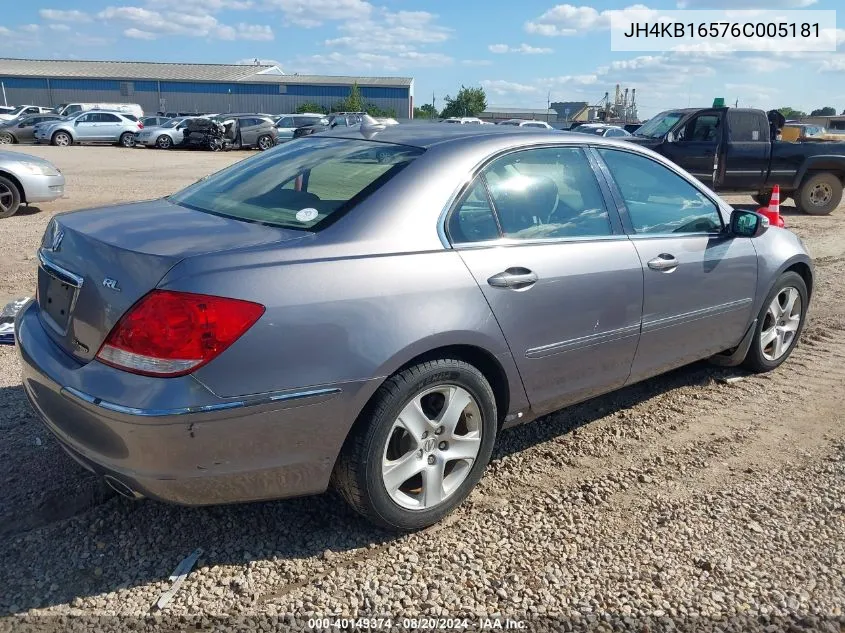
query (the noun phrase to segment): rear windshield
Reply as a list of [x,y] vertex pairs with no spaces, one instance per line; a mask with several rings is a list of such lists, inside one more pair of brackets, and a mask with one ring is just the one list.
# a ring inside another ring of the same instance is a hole
[[190,208],[231,218],[300,230],[318,230],[334,215],[349,209],[386,182],[424,152],[420,148],[361,140],[311,137],[293,141],[234,165],[192,185],[168,198],[173,202]]

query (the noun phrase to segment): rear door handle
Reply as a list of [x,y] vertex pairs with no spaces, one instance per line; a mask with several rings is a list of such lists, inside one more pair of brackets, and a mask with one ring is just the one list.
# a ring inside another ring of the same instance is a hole
[[520,289],[529,287],[538,281],[538,276],[531,270],[521,267],[513,267],[492,276],[487,280],[489,285],[494,287],[501,288]]
[[673,255],[665,253],[661,253],[661,254],[647,262],[648,267],[653,270],[664,272],[670,272],[676,268],[679,264],[678,260]]

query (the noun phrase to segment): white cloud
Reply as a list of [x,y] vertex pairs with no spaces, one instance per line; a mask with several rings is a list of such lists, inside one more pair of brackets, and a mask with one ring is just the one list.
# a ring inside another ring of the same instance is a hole
[[372,12],[373,6],[364,0],[263,0],[262,7],[269,9],[280,10],[288,23],[305,28],[314,28],[330,20],[344,21],[355,20],[365,18]]
[[510,95],[515,94],[520,95],[536,93],[540,90],[537,86],[527,84],[523,84],[504,80],[483,80],[480,82],[485,91],[498,95]]
[[461,60],[461,64],[465,66],[475,67],[488,66],[492,65],[493,62],[489,60],[465,59],[466,60]]
[[808,7],[817,3],[818,0],[678,0],[677,5],[679,9],[720,9],[722,8],[739,10],[744,9],[753,9],[757,8],[764,9],[795,9]]
[[39,14],[42,19],[63,22],[90,22],[92,18],[90,15],[78,10],[39,9]]
[[29,33],[35,33],[40,30],[40,26],[37,24],[26,24],[19,27],[22,32]]
[[508,53],[529,54],[549,54],[554,52],[552,48],[533,47],[524,43],[517,47],[512,47],[505,44],[496,44],[488,46],[488,50],[493,53],[500,54]]
[[374,50],[396,52],[411,52],[421,45],[442,43],[450,38],[452,30],[437,23],[438,16],[424,11],[406,11],[394,12],[384,11],[362,20],[353,20],[343,24],[337,29],[345,35],[338,38],[330,39],[325,41],[326,46],[343,47],[361,51],[370,51]]
[[127,37],[132,39],[147,40],[153,40],[157,39],[157,35],[154,33],[148,31],[140,30],[136,28],[130,28],[123,31],[123,35]]
[[576,6],[568,4],[560,4],[548,10],[534,20],[527,21],[524,25],[524,29],[530,33],[546,36],[571,36],[597,30],[609,29],[611,24],[611,17],[614,12],[622,14],[630,14],[641,21],[657,15],[657,11],[653,10],[642,4],[633,5],[620,10],[605,10],[601,12],[590,6]]
[[54,31],[59,32],[66,32],[70,30],[70,28],[68,25],[61,23],[48,24],[48,28]]
[[223,10],[245,10],[253,8],[256,3],[252,0],[147,0],[146,4],[151,7],[157,9],[187,12],[204,14],[217,12]]
[[402,71],[411,68],[440,67],[453,64],[455,60],[447,55],[439,53],[430,53],[415,51],[404,51],[392,54],[382,53],[372,53],[361,51],[349,51],[298,57],[286,66],[299,69],[300,73],[308,73],[321,71],[327,68],[338,74],[337,70],[342,69],[347,72],[359,73],[365,71],[382,73]]
[[212,15],[201,15],[174,11],[164,13],[147,9],[142,7],[127,6],[115,7],[111,6],[96,14],[98,18],[107,22],[126,22],[134,24],[141,28],[132,27],[125,30],[123,35],[136,39],[155,39],[163,35],[180,35],[190,37],[215,37],[225,40],[243,40],[266,41],[275,39],[271,26],[240,23],[235,26],[222,24]]

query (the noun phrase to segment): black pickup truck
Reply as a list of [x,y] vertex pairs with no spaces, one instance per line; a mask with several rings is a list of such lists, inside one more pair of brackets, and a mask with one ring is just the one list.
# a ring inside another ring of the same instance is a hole
[[774,184],[780,185],[781,201],[791,196],[800,210],[813,215],[828,215],[838,206],[842,198],[845,175],[845,142],[818,143],[814,142],[795,143],[776,140],[777,130],[776,115],[756,109],[723,108],[676,109],[663,112],[650,119],[626,140],[646,146],[667,157],[713,189],[720,192],[750,193],[759,204],[767,204]]

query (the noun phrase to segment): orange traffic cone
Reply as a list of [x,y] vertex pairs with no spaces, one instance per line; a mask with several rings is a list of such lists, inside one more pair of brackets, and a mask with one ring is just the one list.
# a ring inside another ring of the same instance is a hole
[[780,206],[780,190],[779,185],[774,185],[768,206],[759,208],[757,212],[765,216],[769,219],[771,225],[781,227],[785,227],[785,223],[783,219],[780,215],[779,204]]

